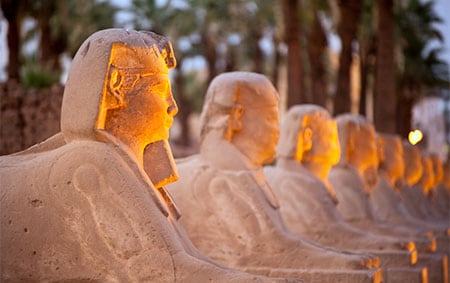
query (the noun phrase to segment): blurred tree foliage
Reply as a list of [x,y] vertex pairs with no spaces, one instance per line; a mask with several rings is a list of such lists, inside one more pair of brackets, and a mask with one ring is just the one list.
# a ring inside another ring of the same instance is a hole
[[36,88],[38,89],[51,87],[52,85],[59,82],[59,74],[52,71],[44,65],[38,63],[35,56],[31,56],[26,59],[21,69],[20,78],[21,84],[26,88]]
[[353,55],[355,52],[354,47],[357,37],[357,32],[360,21],[362,10],[362,0],[337,0],[340,14],[337,29],[341,42],[341,51],[339,57],[339,65],[336,92],[334,99],[334,113],[335,115],[343,113],[350,112],[351,108],[351,95],[350,97],[351,83],[350,71],[353,59]]
[[442,19],[438,17],[433,8],[434,1],[429,2],[417,0],[410,0],[397,6],[396,21],[398,27],[396,38],[398,51],[397,74],[397,97],[398,101],[396,105],[397,118],[396,121],[396,132],[404,136],[408,135],[412,114],[412,108],[415,102],[425,95],[444,95],[449,92],[450,87],[449,62],[443,61],[440,57],[443,48],[438,45],[430,46],[431,41],[443,42],[443,37],[439,30],[436,28],[436,24],[442,22]]
[[[8,73],[10,78],[17,79],[31,87],[44,87],[48,84],[42,82],[60,76],[62,71],[61,57],[65,52],[72,58],[81,44],[90,34],[100,29],[108,28],[114,26],[114,16],[117,9],[108,2],[92,0],[69,0],[65,1],[43,0],[2,0],[2,10],[9,25],[8,38],[13,37],[13,41],[8,40],[8,45],[10,52]],[[21,53],[22,47],[32,40],[36,40],[36,34],[38,39],[38,47],[35,53],[28,57]],[[31,21],[35,23],[24,35],[22,27],[25,20]],[[25,70],[21,71],[21,66],[26,66]],[[14,63],[12,67],[10,62]]]
[[[317,1],[303,0],[232,0],[226,1],[204,0],[133,0],[126,12],[133,17],[126,25],[141,29],[152,30],[167,36],[172,40],[179,67],[173,72],[173,88],[179,107],[179,116],[182,126],[182,135],[178,143],[189,146],[188,117],[192,111],[200,111],[204,94],[209,83],[217,74],[225,71],[242,70],[258,72],[267,75],[276,87],[287,76],[288,107],[298,103],[314,103],[327,107],[337,113],[350,112],[350,66],[358,58],[360,66],[360,92],[359,110],[361,114],[374,113],[374,119],[379,129],[404,135],[409,131],[412,104],[432,90],[437,94],[449,84],[448,65],[440,57],[441,47],[430,47],[429,42],[433,40],[442,41],[442,36],[434,26],[442,20],[434,14],[434,1],[406,0],[321,0]],[[85,38],[97,30],[114,26],[115,15],[119,10],[108,1],[92,0],[1,0],[1,6],[4,18],[9,22],[8,36],[9,56],[8,74],[10,79],[18,79],[20,73],[25,74],[23,81],[44,81],[61,72],[60,56],[65,53],[72,56]],[[38,34],[38,48],[34,58],[20,60],[20,48]],[[331,64],[330,39],[332,35],[338,35],[341,41],[341,49],[338,67]],[[36,23],[28,34],[22,34],[25,19],[32,19]],[[201,62],[206,67],[201,69],[191,69],[192,62]],[[369,98],[375,101],[375,109],[368,109]],[[43,73],[43,79],[34,78],[38,73]],[[19,71],[23,65],[25,71]],[[287,70],[287,74],[279,70]]]

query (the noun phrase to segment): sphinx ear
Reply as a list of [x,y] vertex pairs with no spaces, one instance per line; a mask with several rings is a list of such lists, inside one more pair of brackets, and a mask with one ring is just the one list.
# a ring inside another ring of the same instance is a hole
[[313,141],[312,136],[312,130],[310,127],[306,127],[303,131],[302,137],[303,139],[303,151],[305,152],[311,150]]
[[234,104],[232,108],[231,107],[230,115],[228,120],[225,138],[227,141],[231,141],[232,137],[233,137],[234,133],[238,132],[242,130],[242,125],[241,118],[244,111],[243,105],[239,104]]
[[119,70],[111,66],[111,71],[110,69],[107,85],[107,91],[105,95],[107,108],[112,109],[117,108],[123,105],[124,101],[124,95],[122,89],[122,87],[124,79],[123,75],[121,74]]

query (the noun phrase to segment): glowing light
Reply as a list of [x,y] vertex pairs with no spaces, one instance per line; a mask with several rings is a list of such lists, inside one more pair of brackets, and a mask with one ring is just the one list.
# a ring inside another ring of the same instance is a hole
[[409,142],[413,145],[415,145],[420,142],[423,138],[423,134],[420,130],[416,129],[417,130],[410,131],[408,137]]

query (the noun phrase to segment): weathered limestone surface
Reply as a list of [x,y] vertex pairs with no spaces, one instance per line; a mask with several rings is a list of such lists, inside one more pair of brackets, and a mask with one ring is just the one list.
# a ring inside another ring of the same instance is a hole
[[395,227],[383,222],[377,218],[370,200],[370,193],[375,188],[378,181],[378,176],[377,172],[378,162],[375,132],[373,125],[363,117],[351,114],[343,114],[336,117],[338,128],[341,151],[341,158],[339,163],[330,170],[328,180],[335,190],[339,201],[337,208],[344,220],[360,228],[379,234],[397,236],[409,240],[413,240],[417,245],[419,252],[426,251],[428,248],[433,249],[432,240],[425,239],[425,234],[421,231],[412,234],[410,230],[400,227]]
[[392,225],[378,217],[372,203],[371,196],[376,189],[378,178],[376,171],[379,162],[377,154],[377,149],[374,129],[372,124],[367,121],[364,117],[348,114],[343,114],[336,118],[338,124],[339,136],[341,148],[341,157],[340,164],[332,168],[329,175],[329,180],[335,189],[339,202],[337,207],[342,216],[353,225],[372,232],[387,235],[395,236],[414,241],[418,245],[419,251],[419,262],[420,266],[424,265],[433,270],[429,274],[431,280],[437,280],[442,283],[443,275],[442,256],[422,254],[423,248],[421,243],[427,242],[425,237],[426,233],[421,229],[417,229],[406,226]]
[[[272,85],[264,76],[252,73],[236,72],[222,74],[215,78],[208,89],[202,115],[202,130],[200,154],[176,161],[181,180],[168,187],[183,212],[182,222],[195,245],[208,256],[233,267],[265,275],[293,275],[326,282],[331,280],[330,274],[336,278],[346,278],[346,282],[380,281],[380,275],[373,267],[373,260],[371,256],[339,251],[331,248],[320,246],[293,234],[286,228],[279,212],[279,203],[265,179],[262,165],[273,161],[279,133],[278,122],[278,95]],[[328,269],[325,273],[315,269]],[[363,270],[373,268],[369,271]]]
[[[448,228],[450,225],[450,164],[450,160],[447,160],[447,164],[443,164],[439,157],[435,154],[432,154],[431,157],[433,164],[433,171],[435,176],[433,189],[430,194],[428,199],[431,204],[431,209],[434,216],[444,220]],[[446,234],[450,235],[450,232]]]
[[153,33],[111,29],[95,33],[84,42],[73,61],[64,94],[61,118],[61,132],[48,140],[25,151],[0,158],[1,197],[0,276],[2,282],[43,282],[47,281],[80,282],[90,281],[109,282],[255,282],[284,281],[284,279],[267,279],[227,268],[207,258],[192,245],[179,221],[180,213],[162,185],[178,178],[167,142],[170,127],[177,108],[170,91],[168,69],[176,66],[170,41]]
[[[403,156],[403,146],[399,137],[395,135],[385,134],[380,133],[377,137],[378,150],[380,163],[379,164],[379,181],[371,196],[371,202],[378,218],[385,222],[397,227],[401,226],[413,231],[429,231],[436,234],[439,254],[434,256],[434,258],[444,257],[441,261],[436,264],[429,262],[428,266],[430,278],[434,281],[445,277],[444,281],[448,281],[448,266],[446,266],[448,259],[448,237],[442,232],[447,229],[445,223],[441,223],[434,221],[427,221],[423,219],[414,217],[409,211],[405,205],[399,191],[403,189],[404,168],[405,168]],[[421,263],[428,261],[419,254],[419,259]]]
[[[413,195],[418,199],[403,199],[401,192],[407,189],[403,185],[405,163],[402,144],[399,137],[394,135],[380,134],[378,138],[380,158],[381,162],[379,167],[380,181],[372,196],[372,202],[377,211],[377,216],[384,221],[397,225],[407,226],[413,229],[420,229],[432,231],[436,236],[439,250],[448,254],[449,250],[449,239],[447,232],[450,225],[448,219],[440,220],[436,215],[427,198],[423,197],[425,193]],[[435,191],[436,185],[442,181],[443,174],[442,169],[442,164],[436,155],[434,161],[432,156],[431,160],[434,166],[427,166],[435,169],[429,173],[427,168],[421,176],[426,177],[436,176],[430,179],[434,180],[430,189],[422,188],[423,192],[428,191],[430,199]],[[417,163],[421,160],[417,157],[417,161],[410,163]],[[418,190],[408,191],[413,192]]]
[[435,229],[434,225],[418,218],[413,217],[403,203],[400,192],[403,186],[404,169],[405,167],[403,159],[403,148],[400,137],[394,135],[379,133],[377,137],[377,142],[379,157],[379,180],[371,195],[370,199],[376,215],[380,219],[385,222],[390,223],[396,226],[401,226],[416,231],[423,231],[426,233]]
[[406,268],[414,261],[415,250],[407,251],[401,251],[402,246],[408,246],[407,242],[393,237],[381,236],[366,232],[350,225],[342,219],[336,209],[336,204],[333,200],[323,181],[327,176],[330,169],[337,162],[340,154],[336,123],[331,118],[326,110],[318,106],[312,105],[299,105],[293,107],[286,113],[281,128],[280,140],[278,145],[276,166],[266,166],[264,170],[267,179],[280,201],[280,211],[290,230],[304,237],[322,244],[342,249],[370,251],[380,258],[381,266],[390,271],[396,267],[403,267],[402,273],[405,279],[414,278],[420,278],[421,270],[410,269],[410,276]]

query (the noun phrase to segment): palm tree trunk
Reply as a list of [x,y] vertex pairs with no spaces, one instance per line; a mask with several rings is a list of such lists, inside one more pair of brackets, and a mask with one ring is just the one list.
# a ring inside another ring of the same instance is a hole
[[360,69],[361,73],[360,77],[361,81],[359,107],[359,113],[364,116],[368,115],[367,114],[367,95],[369,91],[369,78],[372,78],[373,74],[374,66],[374,62],[373,58],[375,57],[375,52],[374,40],[370,39],[368,42],[362,43],[360,40],[360,61],[361,67]]
[[40,52],[40,56],[39,60],[41,65],[50,67],[50,63],[52,56],[52,46],[51,29],[49,19],[53,15],[55,8],[53,3],[53,5],[49,2],[45,10],[43,8],[40,12],[38,19],[38,23],[40,34],[40,44],[39,48]]
[[396,105],[396,123],[397,133],[403,138],[407,138],[409,133],[411,129],[412,113],[412,109],[414,105],[414,101],[415,101],[414,97],[418,97],[418,95],[413,95],[413,90],[406,87],[401,91],[401,94]]
[[271,76],[272,82],[275,88],[278,89],[279,71],[280,66],[281,62],[281,55],[278,49],[279,43],[279,41],[277,37],[274,32],[274,34],[272,37],[273,44],[274,48],[274,52],[273,65],[272,74]]
[[374,88],[374,118],[375,126],[378,131],[388,133],[396,133],[396,99],[395,86],[394,39],[394,25],[393,0],[377,0],[378,10],[378,31],[376,57],[375,83]]
[[217,59],[216,47],[214,42],[211,38],[207,31],[206,30],[201,33],[201,38],[203,49],[203,53],[207,62],[208,68],[208,78],[206,84],[207,87],[212,80],[212,79],[216,77],[217,75],[216,63]]
[[316,11],[314,11],[314,15],[312,28],[308,34],[308,55],[311,68],[311,82],[312,98],[312,102],[323,107],[326,107],[327,95],[327,87],[326,70],[324,60],[324,54],[326,50],[327,46],[327,41],[325,33],[323,29],[319,20],[318,15]]
[[16,0],[1,0],[1,7],[4,16],[8,22],[7,43],[9,51],[7,73],[8,71],[8,78],[14,80],[19,81],[20,75],[20,59],[19,61],[20,53],[21,41],[20,36],[21,24],[22,18],[20,17],[21,9],[22,5],[24,1]]
[[260,32],[256,31],[252,31],[253,53],[254,53],[253,58],[253,71],[257,73],[264,73],[263,63],[264,61],[264,55],[262,50],[259,44],[259,41],[261,38]]
[[233,45],[228,45],[227,51],[226,54],[226,59],[225,72],[229,72],[237,70],[236,69],[236,60],[237,56],[236,47],[232,46]]
[[350,69],[352,62],[352,43],[356,36],[356,32],[358,27],[362,6],[362,1],[358,0],[344,1],[339,1],[340,13],[340,20],[338,28],[338,33],[340,37],[342,49],[339,58],[339,65],[337,87],[336,94],[334,98],[334,115],[341,114],[341,113],[350,112],[351,108],[350,81]]
[[360,78],[360,82],[361,88],[360,86],[359,107],[359,114],[366,116],[367,112],[366,110],[367,104],[367,95],[368,75],[368,67],[367,65],[368,63],[365,57],[362,57],[366,55],[360,52],[360,71],[361,73]]
[[305,103],[302,91],[303,87],[302,61],[301,56],[302,52],[301,43],[301,24],[299,16],[299,0],[282,0],[282,4],[284,24],[284,33],[285,41],[288,47],[288,60],[287,64],[288,88],[287,109],[296,104]]

